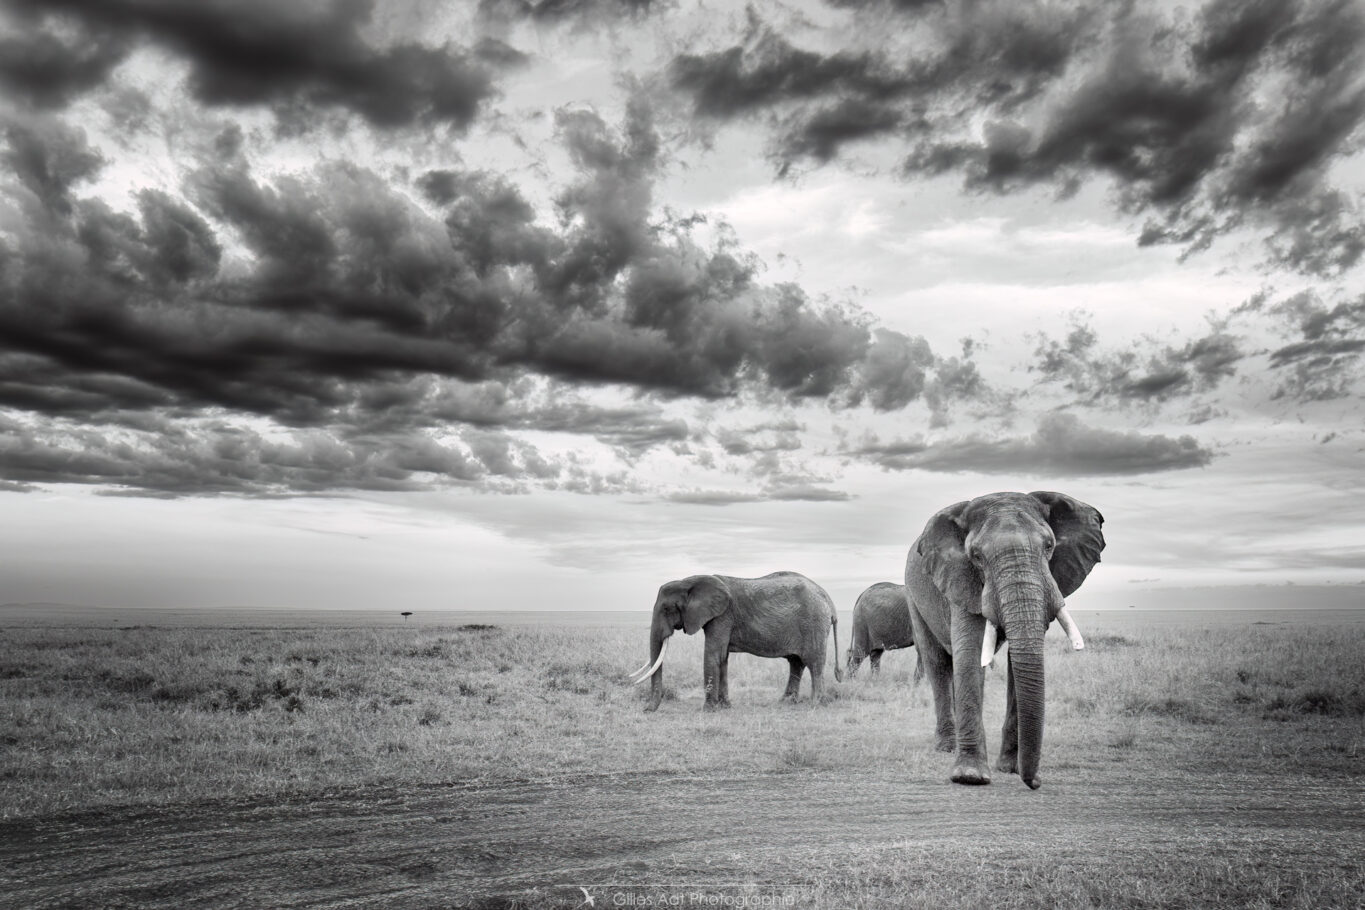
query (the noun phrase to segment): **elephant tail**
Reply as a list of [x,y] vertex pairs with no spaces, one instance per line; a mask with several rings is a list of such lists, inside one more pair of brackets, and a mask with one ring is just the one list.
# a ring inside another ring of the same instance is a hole
[[916,647],[916,665],[913,676],[912,683],[912,689],[917,686],[922,680],[924,676],[924,669],[923,660],[918,647]]
[[834,641],[835,652],[834,657],[835,661],[834,666],[834,675],[837,682],[842,682],[844,677],[843,672],[839,664],[839,656],[840,652],[838,640],[837,623],[837,611],[832,614],[832,626]]

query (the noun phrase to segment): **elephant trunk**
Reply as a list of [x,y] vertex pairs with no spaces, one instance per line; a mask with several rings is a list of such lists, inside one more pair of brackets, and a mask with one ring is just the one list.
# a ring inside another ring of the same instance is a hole
[[1034,790],[1041,784],[1038,775],[1044,728],[1044,672],[1043,643],[1046,626],[1050,576],[1044,574],[1027,559],[1021,558],[998,575],[999,614],[1010,649],[1010,661],[1018,723],[1018,772],[1025,783]]
[[1044,721],[1044,666],[1041,648],[1017,648],[1011,636],[1010,662],[1018,714],[1018,771],[1022,780],[1033,790],[1040,785],[1038,774],[1041,755]]
[[647,677],[650,681],[650,691],[645,710],[651,712],[657,709],[663,697],[663,660],[672,630],[667,628],[661,628],[659,623],[655,623],[651,630],[650,645],[650,660],[644,675],[640,677],[640,681]]

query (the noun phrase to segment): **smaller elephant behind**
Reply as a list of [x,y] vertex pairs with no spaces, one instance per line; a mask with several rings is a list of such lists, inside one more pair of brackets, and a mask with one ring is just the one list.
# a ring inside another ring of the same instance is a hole
[[705,630],[703,673],[706,709],[729,707],[728,665],[729,653],[740,652],[768,658],[786,658],[790,672],[783,699],[796,700],[803,671],[810,670],[813,704],[823,700],[823,672],[829,633],[834,630],[835,679],[843,680],[838,664],[837,614],[832,600],[824,589],[805,576],[792,572],[777,572],[757,579],[715,575],[697,575],[661,585],[652,612],[649,660],[631,675],[633,683],[652,682],[645,711],[656,711],[663,694],[663,663],[669,638],[676,629],[691,634]]
[[[851,679],[855,677],[858,668],[864,659],[869,660],[873,677],[879,673],[880,661],[884,651],[911,647],[915,644],[904,584],[881,582],[872,585],[861,593],[855,603],[852,622],[852,638],[846,661],[846,674]],[[921,669],[917,662],[915,681],[922,677]]]

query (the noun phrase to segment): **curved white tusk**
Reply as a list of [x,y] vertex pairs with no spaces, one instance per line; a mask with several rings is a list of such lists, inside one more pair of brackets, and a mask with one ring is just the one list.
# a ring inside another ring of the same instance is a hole
[[642,668],[643,674],[632,681],[632,685],[637,685],[650,678],[662,663],[667,652],[669,644],[669,639],[665,639],[662,646],[660,653],[652,665],[647,668]]
[[[658,665],[658,661],[651,665],[647,659],[646,662],[637,669],[628,674],[631,677],[645,676],[652,672]],[[668,639],[664,639],[660,656],[661,658],[668,645]]]
[[1065,605],[1058,612],[1056,617],[1064,630],[1067,634],[1074,650],[1082,650],[1085,646],[1084,641],[1078,628],[1074,620],[1069,613]]
[[981,656],[981,667],[986,668],[993,664],[998,634],[998,628],[988,619],[985,624]]

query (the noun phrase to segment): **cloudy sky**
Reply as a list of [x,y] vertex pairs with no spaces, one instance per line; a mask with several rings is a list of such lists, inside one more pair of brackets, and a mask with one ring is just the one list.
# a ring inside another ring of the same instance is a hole
[[0,602],[438,609],[647,609],[659,582],[704,570],[748,576],[788,567],[820,580],[845,608],[866,584],[900,576],[907,547],[937,508],[993,490],[1060,489],[1106,515],[1106,559],[1072,603],[1119,607],[1166,587],[1365,583],[1365,208],[1365,10],[1359,2],[1062,3],[823,0],[738,4],[631,0],[403,0],[0,0]]

